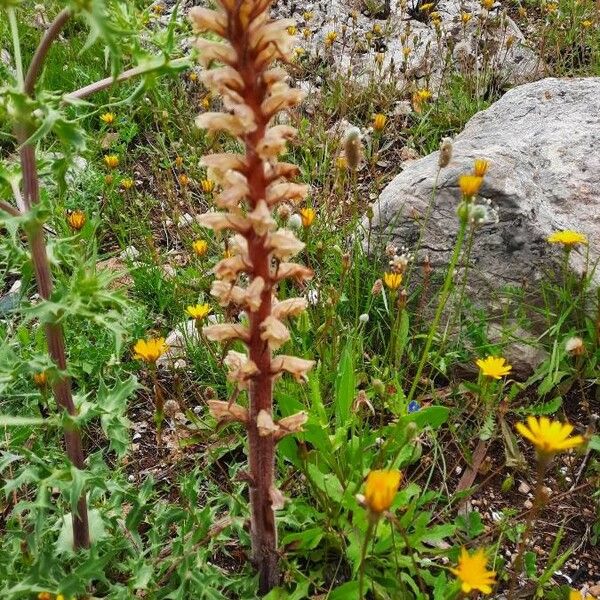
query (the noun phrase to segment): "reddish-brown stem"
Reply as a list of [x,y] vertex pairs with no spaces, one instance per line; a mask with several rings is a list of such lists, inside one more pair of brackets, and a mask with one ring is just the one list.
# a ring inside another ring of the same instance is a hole
[[[272,436],[260,436],[257,425],[258,414],[263,410],[273,415],[273,399],[272,354],[267,342],[261,338],[261,324],[271,313],[271,301],[273,286],[269,253],[265,246],[265,236],[259,236],[251,228],[246,235],[253,278],[262,277],[265,282],[261,297],[261,304],[258,310],[250,313],[249,359],[257,365],[258,373],[253,379],[249,389],[250,404],[248,430],[250,485],[252,559],[259,573],[259,594],[264,595],[277,585],[279,580],[277,546],[277,535],[272,496],[275,484],[275,443]],[[244,101],[253,110],[257,127],[245,140],[250,209],[254,209],[259,201],[265,198],[267,185],[263,161],[256,152],[257,145],[264,137],[269,119],[262,113],[261,104],[266,96],[266,88],[254,65],[253,56],[246,50],[249,46],[245,29],[238,19],[231,19],[229,38],[240,59],[237,69],[245,82]]]
[[[77,411],[73,401],[70,378],[65,374],[67,366],[63,329],[60,324],[47,324],[45,329],[48,352],[60,373],[52,383],[52,388],[57,404],[71,416],[76,416]],[[34,268],[38,290],[41,297],[47,301],[51,298],[53,285],[51,272],[46,250],[44,231],[41,222],[34,220],[27,225],[26,231]],[[34,146],[26,142],[31,133],[25,125],[17,125],[15,132],[20,148],[20,157],[23,180],[23,201],[26,209],[30,210],[40,202],[39,183]],[[25,79],[24,90],[30,96],[34,96],[35,84],[51,45],[70,16],[70,10],[64,9],[55,19],[41,41],[35,53]],[[72,515],[73,529],[73,545],[76,550],[89,547],[90,543],[87,504],[84,492],[78,500],[77,509]],[[74,424],[67,424],[64,430],[64,436],[66,452],[72,464],[79,469],[86,468],[80,431]]]
[[0,201],[0,210],[2,210],[12,216],[15,217],[21,216],[21,212],[19,210],[8,203],[4,201]]

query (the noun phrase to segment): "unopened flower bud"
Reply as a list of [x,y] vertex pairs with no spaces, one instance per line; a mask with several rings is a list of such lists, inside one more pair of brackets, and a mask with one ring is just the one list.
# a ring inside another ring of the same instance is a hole
[[369,317],[368,313],[364,313],[359,316],[359,322],[365,324],[369,322]]
[[376,393],[380,395],[384,395],[385,393],[385,385],[382,380],[378,379],[373,379],[372,384],[373,388]]
[[382,291],[383,287],[383,283],[381,279],[377,279],[374,283],[371,291],[372,295],[380,295]]
[[440,168],[446,167],[450,162],[452,157],[453,147],[452,141],[450,137],[446,137],[441,140],[439,155],[438,164]]
[[578,337],[572,337],[567,340],[565,347],[566,351],[572,356],[581,356],[585,351],[585,346],[582,338]]

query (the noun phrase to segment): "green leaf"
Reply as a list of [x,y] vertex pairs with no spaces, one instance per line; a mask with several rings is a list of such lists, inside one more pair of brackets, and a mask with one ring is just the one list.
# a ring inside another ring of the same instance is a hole
[[[334,589],[331,594],[328,595],[328,600],[359,600],[359,585],[358,581],[350,581]],[[370,585],[367,580],[365,583],[365,592],[369,589]]]
[[344,425],[350,417],[352,404],[355,396],[356,384],[354,352],[353,340],[349,340],[343,350],[337,373],[335,389],[335,411],[337,423],[340,426]]
[[40,425],[44,424],[47,420],[41,417],[20,417],[8,415],[0,415],[0,426],[9,427],[31,426]]
[[447,407],[439,406],[431,406],[422,409],[414,413],[405,416],[400,420],[405,424],[413,422],[422,429],[428,426],[434,429],[437,429],[447,421],[449,414],[449,410]]

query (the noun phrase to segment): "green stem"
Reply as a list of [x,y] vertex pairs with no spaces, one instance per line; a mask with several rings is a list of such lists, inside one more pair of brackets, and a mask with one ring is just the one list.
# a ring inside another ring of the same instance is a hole
[[454,275],[454,271],[458,262],[465,237],[467,226],[467,222],[461,222],[456,242],[441,293],[439,302],[426,340],[424,349],[407,398],[407,406],[413,399],[415,394],[428,357],[435,334],[451,291]]
[[14,55],[18,84],[20,89],[23,89],[24,85],[24,76],[20,41],[15,11],[13,7],[9,7],[7,10],[12,37]]
[[363,600],[364,596],[364,576],[366,557],[367,549],[373,535],[374,529],[378,521],[369,513],[369,520],[367,529],[365,535],[365,537],[361,551],[361,556],[359,570],[359,600]]

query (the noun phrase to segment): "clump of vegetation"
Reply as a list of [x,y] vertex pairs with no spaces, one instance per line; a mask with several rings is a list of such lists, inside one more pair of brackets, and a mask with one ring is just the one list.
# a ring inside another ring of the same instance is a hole
[[[400,23],[392,22],[390,2],[369,2],[360,7],[374,22],[366,38],[357,27],[359,13],[312,44],[314,11],[303,11],[300,22],[273,18],[270,0],[221,0],[214,6],[182,10],[184,3],[92,0],[41,4],[0,0],[0,132],[0,425],[4,433],[0,448],[0,590],[1,598],[55,600],[94,598],[443,599],[491,595],[576,600],[596,593],[600,523],[596,422],[600,352],[600,301],[584,232],[555,231],[546,242],[562,250],[562,266],[539,283],[543,306],[510,305],[522,323],[533,311],[546,328],[538,340],[548,357],[525,382],[516,379],[509,335],[488,339],[488,315],[467,299],[468,256],[482,226],[496,221],[498,211],[477,197],[494,164],[482,156],[457,180],[456,235],[448,265],[432,268],[419,239],[406,249],[370,236],[374,200],[402,161],[439,148],[439,172],[452,161],[452,135],[506,89],[506,73],[492,59],[492,32],[505,26],[508,13],[528,31],[548,75],[598,74],[598,8],[592,0],[530,3],[483,1],[457,17],[461,36],[475,23],[481,59],[446,67],[434,87],[433,72],[411,72],[408,59],[419,43],[411,35],[410,18],[433,31],[443,65],[448,34],[437,2],[402,2]],[[347,53],[369,56],[371,72],[357,79],[343,62]],[[386,44],[401,41],[404,66],[387,64]],[[587,265],[582,277],[569,270],[571,253],[582,253]]]

